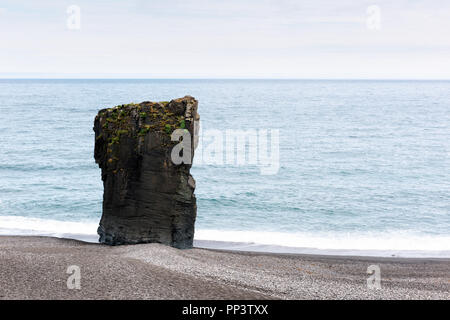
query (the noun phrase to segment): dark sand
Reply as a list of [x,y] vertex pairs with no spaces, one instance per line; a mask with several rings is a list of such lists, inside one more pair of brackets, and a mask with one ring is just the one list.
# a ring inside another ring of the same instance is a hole
[[[450,259],[424,259],[345,257],[310,255],[290,255],[232,252],[201,249],[180,250],[156,244],[112,247],[73,240],[42,237],[26,237],[0,236],[0,299],[450,299]],[[367,267],[375,264],[381,268],[381,289],[368,289],[367,284]],[[69,276],[66,272],[69,265],[78,265],[81,270],[81,289],[67,289],[67,280]]]

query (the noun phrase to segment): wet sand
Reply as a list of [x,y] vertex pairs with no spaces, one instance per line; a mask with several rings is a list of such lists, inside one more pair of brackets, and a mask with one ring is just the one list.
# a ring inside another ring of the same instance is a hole
[[[0,299],[450,299],[450,259],[388,258],[254,253],[200,249],[180,250],[157,244],[148,244],[112,247],[74,240],[45,237],[0,236]],[[367,268],[371,265],[379,265],[381,272],[381,289],[372,289],[367,287]],[[70,276],[66,269],[73,265],[80,266],[80,289],[68,289],[67,280]]]

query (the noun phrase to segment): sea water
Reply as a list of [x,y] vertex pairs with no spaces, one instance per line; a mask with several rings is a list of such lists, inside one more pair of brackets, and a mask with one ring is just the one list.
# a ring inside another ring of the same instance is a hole
[[100,171],[93,158],[94,143],[93,120],[99,109],[132,102],[151,101],[165,101],[188,95],[198,98],[202,132],[234,130],[279,130],[279,168],[274,174],[264,175],[258,167],[250,164],[236,165],[195,161],[191,172],[195,179],[198,210],[196,226],[196,242],[198,246],[288,252],[329,252],[351,254],[450,256],[450,81],[248,80],[0,80],[0,234],[41,234],[96,240],[96,230],[101,214],[103,189]]

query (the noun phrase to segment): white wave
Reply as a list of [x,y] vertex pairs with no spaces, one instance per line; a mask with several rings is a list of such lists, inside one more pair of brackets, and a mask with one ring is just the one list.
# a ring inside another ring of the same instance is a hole
[[416,234],[407,232],[353,233],[289,233],[262,231],[234,231],[212,230],[197,230],[195,234],[195,247],[229,250],[263,252],[309,254],[336,255],[361,256],[392,257],[450,258],[450,236],[441,235],[437,236]]
[[[404,232],[378,233],[374,232],[370,233],[288,233],[265,231],[231,231],[198,229],[195,233],[195,247],[218,249],[249,251],[287,253],[322,254],[369,256],[429,257],[450,257],[450,236],[443,236],[421,235]],[[98,242],[98,236],[96,232],[98,225],[98,221],[73,222],[14,216],[0,216],[0,235],[31,235],[50,236],[75,239],[91,242]]]
[[280,246],[310,248],[326,250],[354,249],[355,250],[433,250],[437,251],[450,250],[450,236],[429,236],[403,232],[379,233],[374,232],[370,233],[349,233],[345,234],[339,233],[285,233],[277,232],[245,231],[201,230],[196,230],[196,240],[210,240],[230,242],[237,242],[253,244],[274,245]]
[[69,238],[92,242],[98,242],[98,237],[96,231],[98,226],[98,222],[77,222],[53,220],[16,216],[0,216],[0,235],[25,235],[46,236],[50,236],[64,238]]

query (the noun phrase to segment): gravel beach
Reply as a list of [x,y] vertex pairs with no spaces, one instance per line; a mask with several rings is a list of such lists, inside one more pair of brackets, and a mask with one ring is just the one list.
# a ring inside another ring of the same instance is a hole
[[[74,240],[45,237],[0,236],[0,299],[450,299],[450,259],[387,258],[253,253],[198,249],[180,250],[157,244],[148,244],[113,247]],[[381,289],[375,289],[367,287],[367,268],[372,265],[379,266],[381,273]],[[80,289],[68,289],[67,281],[70,276],[67,272],[68,266],[78,266],[80,270]]]

